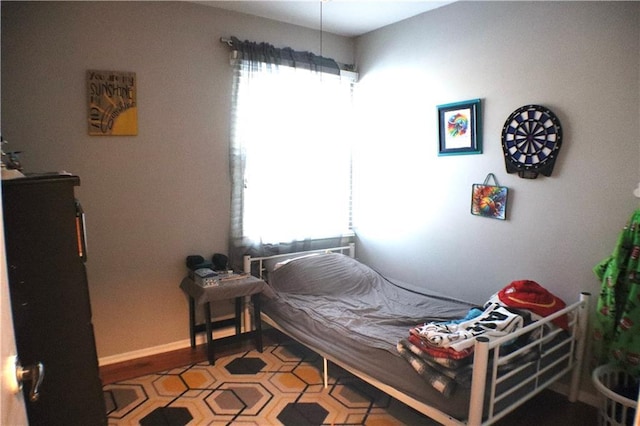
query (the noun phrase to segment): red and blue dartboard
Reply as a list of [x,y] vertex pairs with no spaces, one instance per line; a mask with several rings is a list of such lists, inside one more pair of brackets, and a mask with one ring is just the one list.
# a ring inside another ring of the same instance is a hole
[[546,107],[538,105],[526,105],[517,109],[507,118],[502,131],[502,146],[505,158],[506,169],[508,173],[516,173],[523,178],[535,179],[540,174],[550,177],[562,143],[562,130],[560,122],[556,115]]

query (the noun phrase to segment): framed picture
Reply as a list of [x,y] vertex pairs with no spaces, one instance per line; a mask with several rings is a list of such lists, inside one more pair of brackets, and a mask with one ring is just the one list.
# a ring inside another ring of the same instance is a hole
[[439,145],[438,155],[442,155],[482,154],[481,127],[480,119],[481,115],[481,99],[475,99],[466,101],[441,105],[437,105],[438,113]]
[[88,100],[88,134],[92,136],[137,136],[138,127],[137,104],[137,89],[136,74],[132,72],[109,71],[87,70],[86,77]]
[[508,189],[507,187],[485,185],[481,184],[473,184],[472,189],[472,194],[471,213],[474,215],[502,220],[506,220],[506,212]]

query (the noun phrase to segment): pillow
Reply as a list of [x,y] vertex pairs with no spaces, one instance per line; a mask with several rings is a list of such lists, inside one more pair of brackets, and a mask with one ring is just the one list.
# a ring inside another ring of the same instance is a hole
[[270,284],[275,291],[309,295],[336,295],[348,293],[352,294],[369,289],[375,274],[371,269],[357,261],[345,255],[337,253],[321,254],[311,256],[305,256],[297,258],[293,261],[284,263],[270,274]]

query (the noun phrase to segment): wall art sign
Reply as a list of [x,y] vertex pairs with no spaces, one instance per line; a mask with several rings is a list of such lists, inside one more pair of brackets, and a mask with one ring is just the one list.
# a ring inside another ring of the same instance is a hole
[[128,136],[137,135],[137,87],[136,74],[132,72],[106,71],[88,70],[87,75],[88,103],[88,135],[113,136]]
[[480,119],[481,115],[481,99],[475,99],[466,101],[447,104],[437,106],[438,111],[439,145],[438,156],[448,155],[477,154],[482,153],[481,127]]
[[[502,220],[506,220],[506,215],[508,188],[503,186],[499,186],[498,182],[493,173],[489,173],[482,184],[472,184],[471,213],[474,215]],[[490,184],[490,179],[493,179],[494,185]]]

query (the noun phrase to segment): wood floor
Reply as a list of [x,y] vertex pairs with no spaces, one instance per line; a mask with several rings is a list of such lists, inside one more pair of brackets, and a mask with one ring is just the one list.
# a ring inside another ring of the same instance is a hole
[[[496,426],[597,426],[597,408],[580,402],[570,403],[565,396],[549,390],[543,392],[497,423]],[[101,367],[100,372],[101,378],[104,385],[194,363],[206,361],[206,350],[205,345],[199,345],[194,349],[188,348]],[[250,350],[254,348],[252,340],[232,340],[216,346],[216,356],[223,356]],[[276,330],[270,329],[263,333],[264,346],[278,341],[283,338]]]
[[[103,385],[121,381],[182,366],[207,361],[206,345],[202,344],[193,349],[187,348],[113,364],[100,367],[100,374]],[[255,347],[252,339],[226,339],[220,344],[216,344],[215,348],[216,354],[216,358],[241,352],[254,349]],[[281,339],[281,335],[273,329],[263,331],[263,345],[266,346],[279,341],[274,339]]]

